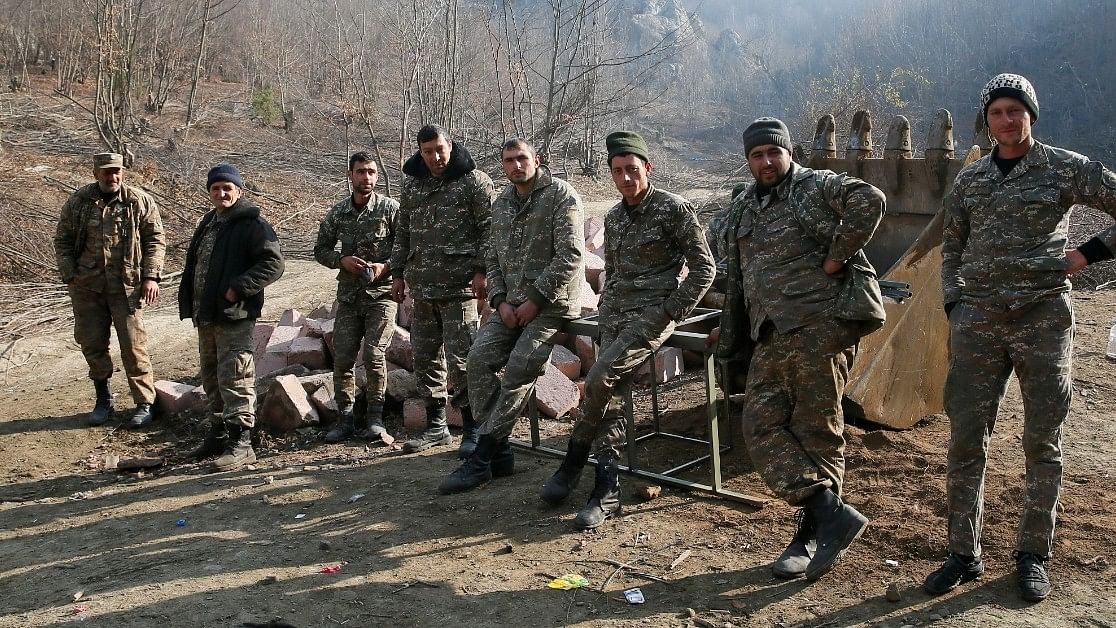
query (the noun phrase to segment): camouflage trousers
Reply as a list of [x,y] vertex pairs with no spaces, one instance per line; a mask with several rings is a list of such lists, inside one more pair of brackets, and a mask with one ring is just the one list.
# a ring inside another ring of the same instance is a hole
[[950,419],[951,435],[947,464],[948,535],[950,551],[966,556],[980,556],[984,484],[988,445],[1011,372],[1016,372],[1024,404],[1022,445],[1025,456],[1025,491],[1016,549],[1048,557],[1051,551],[1062,478],[1061,434],[1069,412],[1071,396],[1071,371],[1074,318],[1068,293],[1041,300],[1030,307],[1010,314],[990,312],[962,301],[951,314],[950,365],[944,391],[946,411]]
[[386,365],[385,352],[394,331],[397,304],[386,297],[373,299],[362,293],[352,302],[340,302],[335,320],[334,331],[334,385],[336,402],[339,408],[351,407],[356,397],[356,383],[354,368],[358,354],[363,346],[363,361],[367,376],[365,388],[366,400],[369,405],[383,405],[386,385]]
[[780,335],[769,322],[763,326],[749,366],[743,404],[743,430],[751,459],[761,477],[776,495],[796,507],[819,491],[828,488],[840,495],[844,473],[844,420],[841,402],[859,337],[857,326],[830,318]]
[[[553,338],[567,319],[548,313],[542,313],[525,326],[509,329],[503,323],[497,311],[482,327],[468,355],[467,366],[470,403],[481,434],[488,434],[499,440],[507,438],[511,433],[516,421],[522,413],[534,389],[537,378],[543,374],[553,348]],[[504,369],[502,378],[499,372]]]
[[477,332],[479,321],[475,299],[454,300],[450,299],[425,300],[415,298],[410,331],[414,362],[414,368],[419,396],[429,405],[447,398],[447,379],[454,406],[461,408],[469,406],[466,372],[466,359]]
[[223,420],[228,424],[251,429],[255,423],[255,380],[253,319],[243,319],[233,322],[204,324],[197,327],[200,359],[200,374],[203,388],[207,396],[208,409],[213,421]]
[[74,337],[88,362],[90,379],[101,380],[111,378],[113,367],[109,351],[111,328],[115,327],[122,361],[134,403],[153,403],[155,398],[154,382],[151,363],[146,347],[147,337],[141,308],[137,307],[134,298],[122,293],[97,292],[71,285],[69,290],[75,318]]
[[585,398],[582,404],[581,416],[574,425],[571,439],[584,443],[592,443],[592,451],[598,455],[610,450],[617,455],[625,442],[625,426],[623,414],[623,405],[637,370],[662,344],[674,330],[675,324],[654,308],[642,311],[631,311],[616,315],[603,315],[600,319],[599,352],[594,365],[587,374],[585,384]]

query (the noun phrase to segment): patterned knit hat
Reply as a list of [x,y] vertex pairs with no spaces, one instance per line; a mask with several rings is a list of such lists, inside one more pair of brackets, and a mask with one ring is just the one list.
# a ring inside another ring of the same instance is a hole
[[986,122],[988,108],[992,101],[1001,97],[1009,97],[1022,102],[1032,115],[1032,124],[1039,119],[1039,105],[1034,88],[1026,78],[1020,75],[1009,73],[1003,73],[994,77],[986,84],[981,93],[981,104]]

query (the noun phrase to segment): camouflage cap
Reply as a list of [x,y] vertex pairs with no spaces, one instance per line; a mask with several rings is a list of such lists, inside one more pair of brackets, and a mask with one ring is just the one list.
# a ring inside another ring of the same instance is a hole
[[110,152],[104,152],[93,155],[93,161],[94,169],[117,168],[124,168],[123,157],[121,154]]

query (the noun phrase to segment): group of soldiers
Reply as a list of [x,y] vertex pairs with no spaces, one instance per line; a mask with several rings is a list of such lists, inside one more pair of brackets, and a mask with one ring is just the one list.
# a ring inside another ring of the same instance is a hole
[[[515,472],[509,438],[565,324],[579,316],[584,252],[582,202],[574,188],[552,174],[529,142],[515,138],[503,144],[499,160],[509,183],[499,194],[465,147],[431,124],[417,132],[418,151],[402,166],[405,177],[398,202],[375,192],[381,166],[363,151],[350,156],[348,174],[352,192],[328,211],[319,228],[314,258],[338,273],[333,377],[339,418],[325,440],[378,439],[384,434],[385,350],[404,296],[412,298],[411,334],[418,391],[426,406],[426,428],[403,445],[407,453],[453,444],[445,410],[450,403],[462,412],[461,463],[438,487],[443,494],[464,492]],[[1052,589],[1043,564],[1051,555],[1061,476],[1061,430],[1069,411],[1073,318],[1068,275],[1116,254],[1116,226],[1103,231],[1076,249],[1067,250],[1068,211],[1075,203],[1096,207],[1116,217],[1116,174],[1078,154],[1037,142],[1030,133],[1040,110],[1033,86],[1022,76],[1003,73],[990,81],[979,96],[995,149],[960,172],[946,200],[942,279],[951,353],[945,396],[951,427],[947,476],[948,558],[923,584],[928,593],[941,594],[980,576],[983,486],[988,444],[1010,373],[1017,373],[1024,398],[1025,497],[1015,557],[1021,597],[1042,600]],[[754,181],[735,194],[717,243],[728,259],[726,303],[709,345],[729,371],[744,376],[742,420],[748,451],[761,478],[779,498],[798,509],[796,534],[770,568],[777,577],[817,579],[829,571],[869,522],[842,498],[845,441],[841,399],[860,338],[883,326],[884,312],[875,272],[863,252],[884,214],[885,194],[858,178],[794,164],[790,131],[776,118],[759,118],[742,133],[745,153]],[[620,407],[636,372],[691,312],[715,278],[715,261],[691,203],[653,185],[651,152],[639,134],[621,130],[606,137],[608,168],[621,199],[605,216],[605,280],[599,307],[599,356],[586,377],[584,400],[560,466],[541,489],[541,500],[557,506],[574,493],[590,454],[596,461],[593,486],[573,525],[592,530],[620,511],[619,452],[626,442]],[[197,327],[202,380],[212,424],[195,458],[216,457],[215,470],[234,470],[256,461],[250,438],[255,421],[253,326],[261,311],[264,289],[284,273],[278,238],[244,193],[238,169],[223,163],[208,171],[207,187],[212,205],[191,239],[179,294],[180,316]],[[94,183],[79,190],[64,205],[55,240],[59,266],[74,305],[75,337],[88,361],[97,401],[88,422],[99,426],[111,417],[109,330],[114,324],[136,408],[129,425],[140,428],[152,420],[153,387],[141,309],[157,300],[166,242],[152,197],[124,182],[121,156],[105,153],[94,156]],[[354,366],[360,353],[368,376],[359,411]],[[485,299],[494,313],[481,325],[475,300]]]

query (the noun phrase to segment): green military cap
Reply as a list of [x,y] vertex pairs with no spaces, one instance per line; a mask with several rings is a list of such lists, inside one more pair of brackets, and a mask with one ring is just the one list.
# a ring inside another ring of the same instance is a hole
[[616,131],[608,135],[605,139],[608,159],[611,163],[611,158],[620,154],[633,154],[640,157],[645,161],[650,162],[648,147],[644,139],[637,133],[630,131]]
[[104,152],[93,155],[94,169],[117,168],[124,168],[123,157],[121,154],[110,152]]

